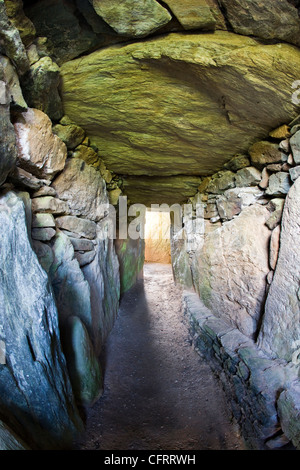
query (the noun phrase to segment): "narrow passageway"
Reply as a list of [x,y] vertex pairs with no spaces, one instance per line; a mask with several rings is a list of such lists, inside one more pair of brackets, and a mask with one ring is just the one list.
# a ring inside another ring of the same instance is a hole
[[181,314],[181,289],[174,286],[171,265],[166,265],[147,263],[144,269],[144,280],[140,280],[122,299],[118,318],[106,344],[105,361],[104,394],[98,402],[86,412],[86,431],[79,444],[79,449],[120,450],[220,450],[227,449],[238,450],[244,448],[236,425],[232,422],[223,391],[206,363],[205,364],[191,346],[187,329]]

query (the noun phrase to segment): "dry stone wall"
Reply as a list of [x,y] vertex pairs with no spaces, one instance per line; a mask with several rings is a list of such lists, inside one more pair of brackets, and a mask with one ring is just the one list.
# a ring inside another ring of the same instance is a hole
[[298,267],[299,213],[298,143],[300,136],[298,119],[271,132],[268,138],[249,147],[249,154],[236,156],[228,162],[223,170],[203,180],[196,196],[189,202],[195,206],[199,204],[203,209],[203,234],[190,233],[184,226],[172,239],[173,267],[177,282],[194,289],[197,293],[184,295],[185,310],[190,323],[195,344],[200,354],[207,358],[224,383],[235,414],[251,447],[269,448],[286,446],[290,440],[297,448],[299,444],[299,424],[297,416],[300,402],[297,394],[299,375],[299,271]]

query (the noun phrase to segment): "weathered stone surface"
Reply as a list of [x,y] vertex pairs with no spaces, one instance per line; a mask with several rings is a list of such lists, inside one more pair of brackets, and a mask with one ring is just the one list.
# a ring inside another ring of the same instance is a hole
[[275,270],[278,257],[279,248],[280,244],[280,234],[281,230],[280,225],[276,226],[272,232],[270,242],[270,246],[269,257],[270,269]]
[[[290,95],[291,83],[300,76],[300,52],[292,46],[285,44],[262,45],[254,39],[218,30],[215,34],[195,35],[171,34],[148,41],[141,41],[121,47],[107,48],[64,64],[61,69],[63,84],[62,94],[66,114],[86,131],[92,141],[101,151],[101,155],[108,169],[123,175],[148,176],[195,175],[195,176],[212,174],[234,155],[247,152],[249,146],[282,123],[290,120],[296,113],[296,106],[291,102]],[[151,83],[151,87],[145,87],[145,83]],[[274,63],[278,64],[275,70]]]
[[34,198],[32,201],[32,211],[35,213],[46,213],[60,215],[65,214],[69,214],[69,207],[67,203],[55,197],[51,196],[44,196],[42,197]]
[[298,131],[291,137],[290,141],[290,145],[292,150],[293,158],[296,164],[300,164],[300,131]]
[[244,168],[237,171],[235,179],[235,186],[240,187],[255,186],[259,184],[261,180],[261,172],[257,169],[254,167],[249,166],[251,167]]
[[280,126],[269,133],[269,136],[272,138],[281,140],[284,139],[288,139],[290,136],[290,128],[287,124]]
[[189,260],[189,256],[187,246],[186,233],[182,229],[180,232],[172,236],[170,241],[171,249],[171,254],[172,266],[174,277],[175,283],[184,286],[187,288],[193,288],[193,282],[191,269]]
[[278,146],[280,150],[284,151],[283,152],[288,154],[290,151],[290,139],[285,139],[280,141]]
[[57,172],[61,171],[64,167],[67,154],[67,150],[65,144],[56,136],[52,132],[52,125],[48,116],[40,110],[34,109],[29,109],[20,115],[14,125],[18,149],[18,155],[19,159],[18,163],[20,167],[31,173],[39,178],[45,178],[52,179]]
[[300,449],[300,424],[299,420],[300,408],[300,390],[299,381],[295,380],[290,386],[287,390],[283,390],[279,397],[277,404],[278,404],[278,413],[280,418],[280,422],[283,430],[285,434],[292,442],[297,449]]
[[95,354],[87,331],[80,318],[71,315],[68,319],[63,338],[63,346],[66,357],[69,374],[76,400],[80,405],[87,406],[92,406],[103,393],[103,384],[101,367]]
[[4,0],[6,9],[7,15],[12,24],[18,29],[21,38],[24,44],[27,46],[32,42],[35,36],[36,31],[34,26],[32,22],[25,15],[23,9],[23,0]]
[[108,195],[110,204],[114,205],[114,206],[118,204],[119,200],[119,198],[122,194],[122,190],[119,188],[117,188],[113,190],[108,192]]
[[75,11],[76,9],[74,3],[66,0],[42,0],[37,3],[32,5],[25,9],[25,13],[31,20],[35,26],[38,36],[47,37],[51,42],[53,49],[53,57],[59,64],[78,56],[84,52],[97,45],[103,43],[103,39],[98,39],[93,31],[79,19]]
[[53,133],[59,137],[66,145],[68,149],[73,149],[79,145],[84,140],[85,134],[84,130],[78,126],[74,125],[67,125],[65,126],[60,124],[56,124],[58,125],[53,126]]
[[300,20],[298,14],[297,8],[288,1],[284,0],[220,0],[221,5],[226,9],[226,16],[232,27],[235,32],[240,34],[257,36],[266,39],[277,39],[295,44],[300,46]]
[[245,167],[251,166],[249,158],[245,155],[236,155],[226,163],[224,164],[224,168],[230,171],[236,171]]
[[219,194],[223,193],[227,189],[235,187],[235,175],[233,172],[229,171],[220,171],[220,172],[213,176],[209,183],[207,188],[207,192],[215,194]]
[[261,141],[257,142],[250,147],[249,152],[251,159],[252,164],[258,168],[262,169],[264,165],[269,164],[281,162],[281,153],[277,144],[267,141]]
[[51,266],[49,275],[51,280],[55,295],[59,316],[60,324],[63,332],[68,317],[74,315],[80,318],[88,329],[90,335],[92,332],[92,320],[90,300],[90,290],[89,285],[84,276],[79,266],[78,262],[74,257],[74,250],[71,242],[65,234],[58,232],[55,238],[52,246],[54,257],[53,262]]
[[281,222],[282,214],[285,202],[285,200],[281,198],[275,198],[271,200],[269,205],[269,209],[272,213],[266,222],[266,225],[270,228],[268,229],[272,230]]
[[17,159],[17,153],[16,140],[13,126],[10,120],[10,107],[9,109],[10,100],[8,96],[8,92],[6,84],[3,80],[4,78],[3,69],[0,64],[0,116],[1,130],[0,153],[0,185],[4,183],[8,175],[14,167]]
[[97,230],[96,223],[90,220],[76,217],[76,216],[67,215],[67,216],[56,217],[56,223],[59,228],[73,232],[79,235],[84,238],[92,239],[96,238]]
[[100,170],[101,165],[101,161],[97,152],[92,148],[86,145],[81,144],[83,145],[78,145],[72,154],[73,158],[78,158],[84,161],[91,166],[98,170],[99,169]]
[[38,61],[31,65],[30,69],[23,81],[23,89],[24,97],[28,105],[32,108],[36,108],[47,114],[52,120],[59,120],[63,115],[63,107],[58,89],[60,84],[60,71],[58,65],[49,57],[43,57]]
[[18,167],[14,167],[12,171],[9,174],[7,181],[11,183],[17,187],[22,188],[26,190],[30,189],[33,190],[37,190],[42,187],[43,184],[48,183],[44,180],[41,180],[37,178],[30,173]]
[[54,257],[53,252],[50,246],[45,243],[42,242],[37,240],[32,240],[32,245],[33,249],[36,254],[41,265],[46,272],[49,273],[50,269],[51,266],[54,260]]
[[172,12],[181,24],[186,30],[198,29],[209,30],[214,30],[216,25],[216,15],[218,7],[210,1],[204,0],[189,0],[183,3],[178,0],[167,0],[164,2],[168,5]]
[[1,287],[0,291],[1,303],[0,315],[1,319],[1,339],[5,344],[5,364],[1,365],[0,372],[1,392],[0,401],[1,415],[11,421],[13,417],[19,424],[14,430],[32,447],[41,449],[66,448],[71,445],[77,427],[81,422],[73,400],[73,396],[67,373],[66,364],[61,348],[56,305],[47,275],[40,265],[36,256],[32,249],[28,240],[25,212],[22,200],[10,192],[1,198],[0,208],[1,228],[1,266],[5,266],[5,276],[1,275]]
[[300,203],[299,205],[300,191],[300,181],[298,178],[287,195],[282,216],[280,247],[279,254],[273,280],[267,297],[261,330],[258,339],[258,345],[274,357],[279,357],[291,362],[294,351],[299,348],[300,323],[299,321],[300,315],[299,288],[300,266],[298,243],[299,237]]
[[220,217],[222,221],[230,220],[241,212],[241,201],[237,197],[235,201],[230,201],[225,197],[220,196],[217,201],[217,210]]
[[289,170],[290,177],[293,182],[297,181],[296,180],[300,175],[300,165],[295,167],[294,167]]
[[100,353],[103,343],[112,327],[118,310],[119,294],[119,267],[112,240],[103,241],[99,239],[95,248],[96,254],[93,261],[81,269],[75,255],[73,245],[67,236],[62,233],[58,233],[53,245],[54,261],[50,270],[50,274],[56,298],[61,324],[64,331],[67,326],[67,319],[74,315],[80,318],[87,330],[97,355]]
[[105,20],[118,34],[131,37],[144,37],[154,32],[169,22],[172,18],[169,12],[154,0],[124,0],[120,2],[116,0],[90,0],[97,14]]
[[56,230],[50,227],[44,227],[42,228],[33,228],[31,232],[31,235],[34,240],[45,241],[50,241],[56,234]]
[[223,385],[234,415],[238,421],[248,449],[265,450],[287,443],[287,439],[278,440],[281,435],[278,431],[281,425],[277,413],[277,399],[283,390],[288,391],[293,398],[286,406],[284,429],[299,429],[296,411],[297,407],[292,403],[296,396],[293,390],[293,384],[297,377],[297,369],[281,361],[271,360],[257,348],[255,343],[223,320],[214,316],[211,311],[204,306],[197,294],[190,292],[183,292],[183,308],[189,322],[194,344],[201,357],[208,361],[213,371],[217,374]]
[[25,47],[21,39],[20,34],[18,30],[12,23],[9,18],[7,14],[6,7],[4,0],[0,0],[0,28],[1,48],[1,52],[11,59],[12,63],[16,65],[17,70],[18,74],[22,76],[28,71],[30,67]]
[[267,169],[268,168],[264,167],[261,173],[261,181],[259,183],[259,187],[262,189],[266,189],[268,187],[270,174]]
[[1,451],[8,450],[12,451],[19,450],[29,450],[29,448],[26,443],[15,434],[6,424],[1,421],[0,422],[0,449]]
[[269,195],[278,196],[287,194],[292,184],[289,173],[283,172],[282,171],[273,174],[270,176],[269,181],[268,187],[265,194]]
[[99,221],[104,215],[107,210],[108,200],[105,184],[100,172],[79,158],[73,158],[67,161],[64,169],[57,178],[53,181],[52,186],[56,191],[58,196],[61,200],[66,201],[70,209],[70,214],[74,216],[80,216],[95,221]]
[[74,258],[77,259],[78,262],[80,267],[82,267],[92,262],[96,255],[96,253],[93,249],[93,251],[87,251],[83,253],[81,253],[77,251],[74,254]]
[[169,204],[185,203],[188,198],[194,196],[201,179],[195,176],[184,176],[154,177],[123,177],[123,184],[124,192],[132,203],[139,203],[148,206],[154,204],[171,203]]
[[75,238],[69,237],[70,240],[73,246],[75,251],[90,251],[94,250],[94,243],[90,240],[82,238],[78,239],[79,238]]
[[193,277],[196,290],[205,304],[217,315],[227,320],[246,335],[251,337],[255,334],[261,315],[265,297],[265,279],[269,271],[268,256],[268,250],[270,234],[265,222],[269,215],[269,211],[263,206],[255,204],[244,209],[238,217],[226,223],[221,227],[206,235],[202,249],[195,252],[192,264]]
[[117,34],[96,12],[92,5],[92,2],[89,0],[76,0],[76,5],[78,9],[92,29],[94,33],[104,36],[109,36],[110,42],[114,37],[118,38],[115,40],[119,41],[120,39]]
[[47,196],[56,196],[56,191],[50,186],[42,186],[41,188],[32,194],[32,198]]
[[141,273],[143,267],[145,254],[145,243],[143,239],[139,239],[135,240],[130,238],[126,239],[115,239],[115,247],[119,262],[120,268],[120,290],[122,294],[131,288],[135,283]]
[[95,247],[96,255],[93,261],[82,268],[85,278],[88,282],[90,287],[90,293],[93,322],[93,332],[91,337],[95,350],[96,354],[99,354],[106,339],[114,324],[119,307],[120,287],[120,277],[119,262],[114,245],[114,240],[107,238],[108,220],[104,219],[98,223],[98,231],[97,244]]

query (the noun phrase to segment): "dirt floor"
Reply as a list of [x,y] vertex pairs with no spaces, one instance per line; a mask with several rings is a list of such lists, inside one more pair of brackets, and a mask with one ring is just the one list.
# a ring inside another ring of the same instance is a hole
[[86,431],[78,444],[77,449],[97,450],[244,450],[244,445],[237,426],[232,420],[221,386],[211,372],[210,367],[200,358],[191,345],[187,329],[181,311],[181,289],[174,286],[171,265],[146,264],[144,270],[144,280],[140,280],[122,299],[118,318],[107,342],[104,360],[104,394],[96,404],[86,412]]

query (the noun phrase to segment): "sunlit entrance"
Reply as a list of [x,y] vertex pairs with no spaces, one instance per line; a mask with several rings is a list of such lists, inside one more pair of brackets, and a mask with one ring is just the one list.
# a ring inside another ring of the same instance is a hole
[[167,211],[155,211],[148,208],[146,212],[145,233],[145,262],[168,264],[172,263],[171,262],[170,233],[170,213]]

